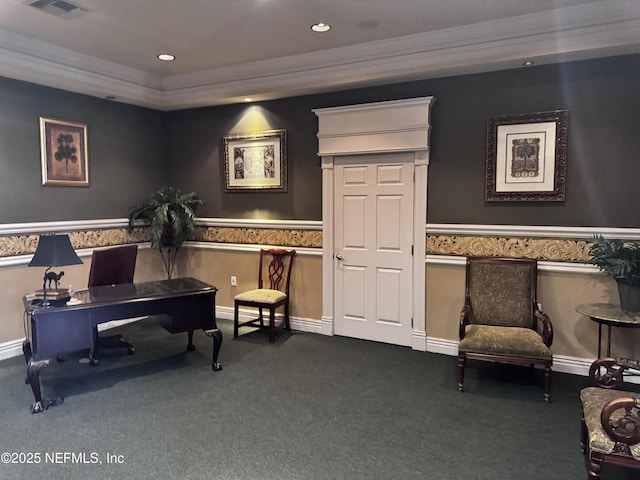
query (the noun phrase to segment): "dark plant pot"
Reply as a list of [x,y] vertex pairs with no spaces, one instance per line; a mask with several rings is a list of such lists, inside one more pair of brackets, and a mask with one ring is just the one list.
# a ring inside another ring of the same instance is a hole
[[618,289],[622,311],[623,310],[630,313],[640,313],[640,285],[632,285],[620,280],[616,280],[618,285]]

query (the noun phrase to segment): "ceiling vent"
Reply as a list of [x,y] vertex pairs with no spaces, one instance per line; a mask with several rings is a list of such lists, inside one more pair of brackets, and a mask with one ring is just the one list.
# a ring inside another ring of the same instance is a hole
[[30,0],[27,4],[41,11],[54,16],[67,18],[76,17],[88,11],[86,9],[68,0],[40,0],[32,1]]

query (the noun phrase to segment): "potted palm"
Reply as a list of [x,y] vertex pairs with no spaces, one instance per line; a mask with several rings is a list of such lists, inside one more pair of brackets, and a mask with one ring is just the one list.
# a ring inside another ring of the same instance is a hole
[[640,243],[634,242],[628,243],[615,239],[607,239],[597,234],[590,248],[590,256],[589,263],[595,265],[603,272],[616,280],[622,309],[628,312],[640,312]]
[[186,239],[197,235],[195,209],[204,203],[195,192],[183,193],[178,189],[166,185],[154,193],[145,201],[130,208],[128,217],[129,221],[129,229],[141,225],[148,225],[150,230],[150,239],[152,247],[160,251],[168,278],[171,279],[177,253]]

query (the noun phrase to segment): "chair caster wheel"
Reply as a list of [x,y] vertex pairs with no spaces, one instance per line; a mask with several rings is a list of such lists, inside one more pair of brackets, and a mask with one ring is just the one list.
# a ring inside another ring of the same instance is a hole
[[135,353],[135,349],[133,347],[129,347],[127,350],[127,355],[133,355]]

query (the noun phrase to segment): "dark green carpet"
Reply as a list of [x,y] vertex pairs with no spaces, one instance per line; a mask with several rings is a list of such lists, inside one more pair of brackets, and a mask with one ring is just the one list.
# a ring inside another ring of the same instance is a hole
[[[198,331],[195,336],[197,351],[185,354],[186,335],[172,336],[146,321],[119,328],[136,346],[135,356],[104,352],[100,365],[93,368],[79,362],[80,354],[70,355],[65,363],[54,363],[40,374],[46,396],[65,395],[65,403],[38,415],[31,415],[32,392],[24,382],[26,367],[22,357],[0,362],[0,386],[2,393],[0,452],[40,453],[40,463],[28,465],[0,464],[1,479],[284,479],[371,479],[496,480],[586,480],[585,462],[579,448],[579,392],[586,378],[554,373],[551,404],[544,403],[540,372],[504,365],[468,362],[465,394],[456,390],[456,358],[359,340],[295,332],[282,335],[274,345],[268,345],[266,335],[256,331],[233,341],[229,322],[220,321],[225,338],[220,359],[225,370],[215,373],[210,369],[211,340]],[[635,471],[605,466],[602,480],[640,479]],[[63,455],[84,454],[87,462],[98,460],[101,464],[77,463]],[[121,456],[122,464],[107,463],[107,455]],[[59,455],[52,464],[51,454]]]

